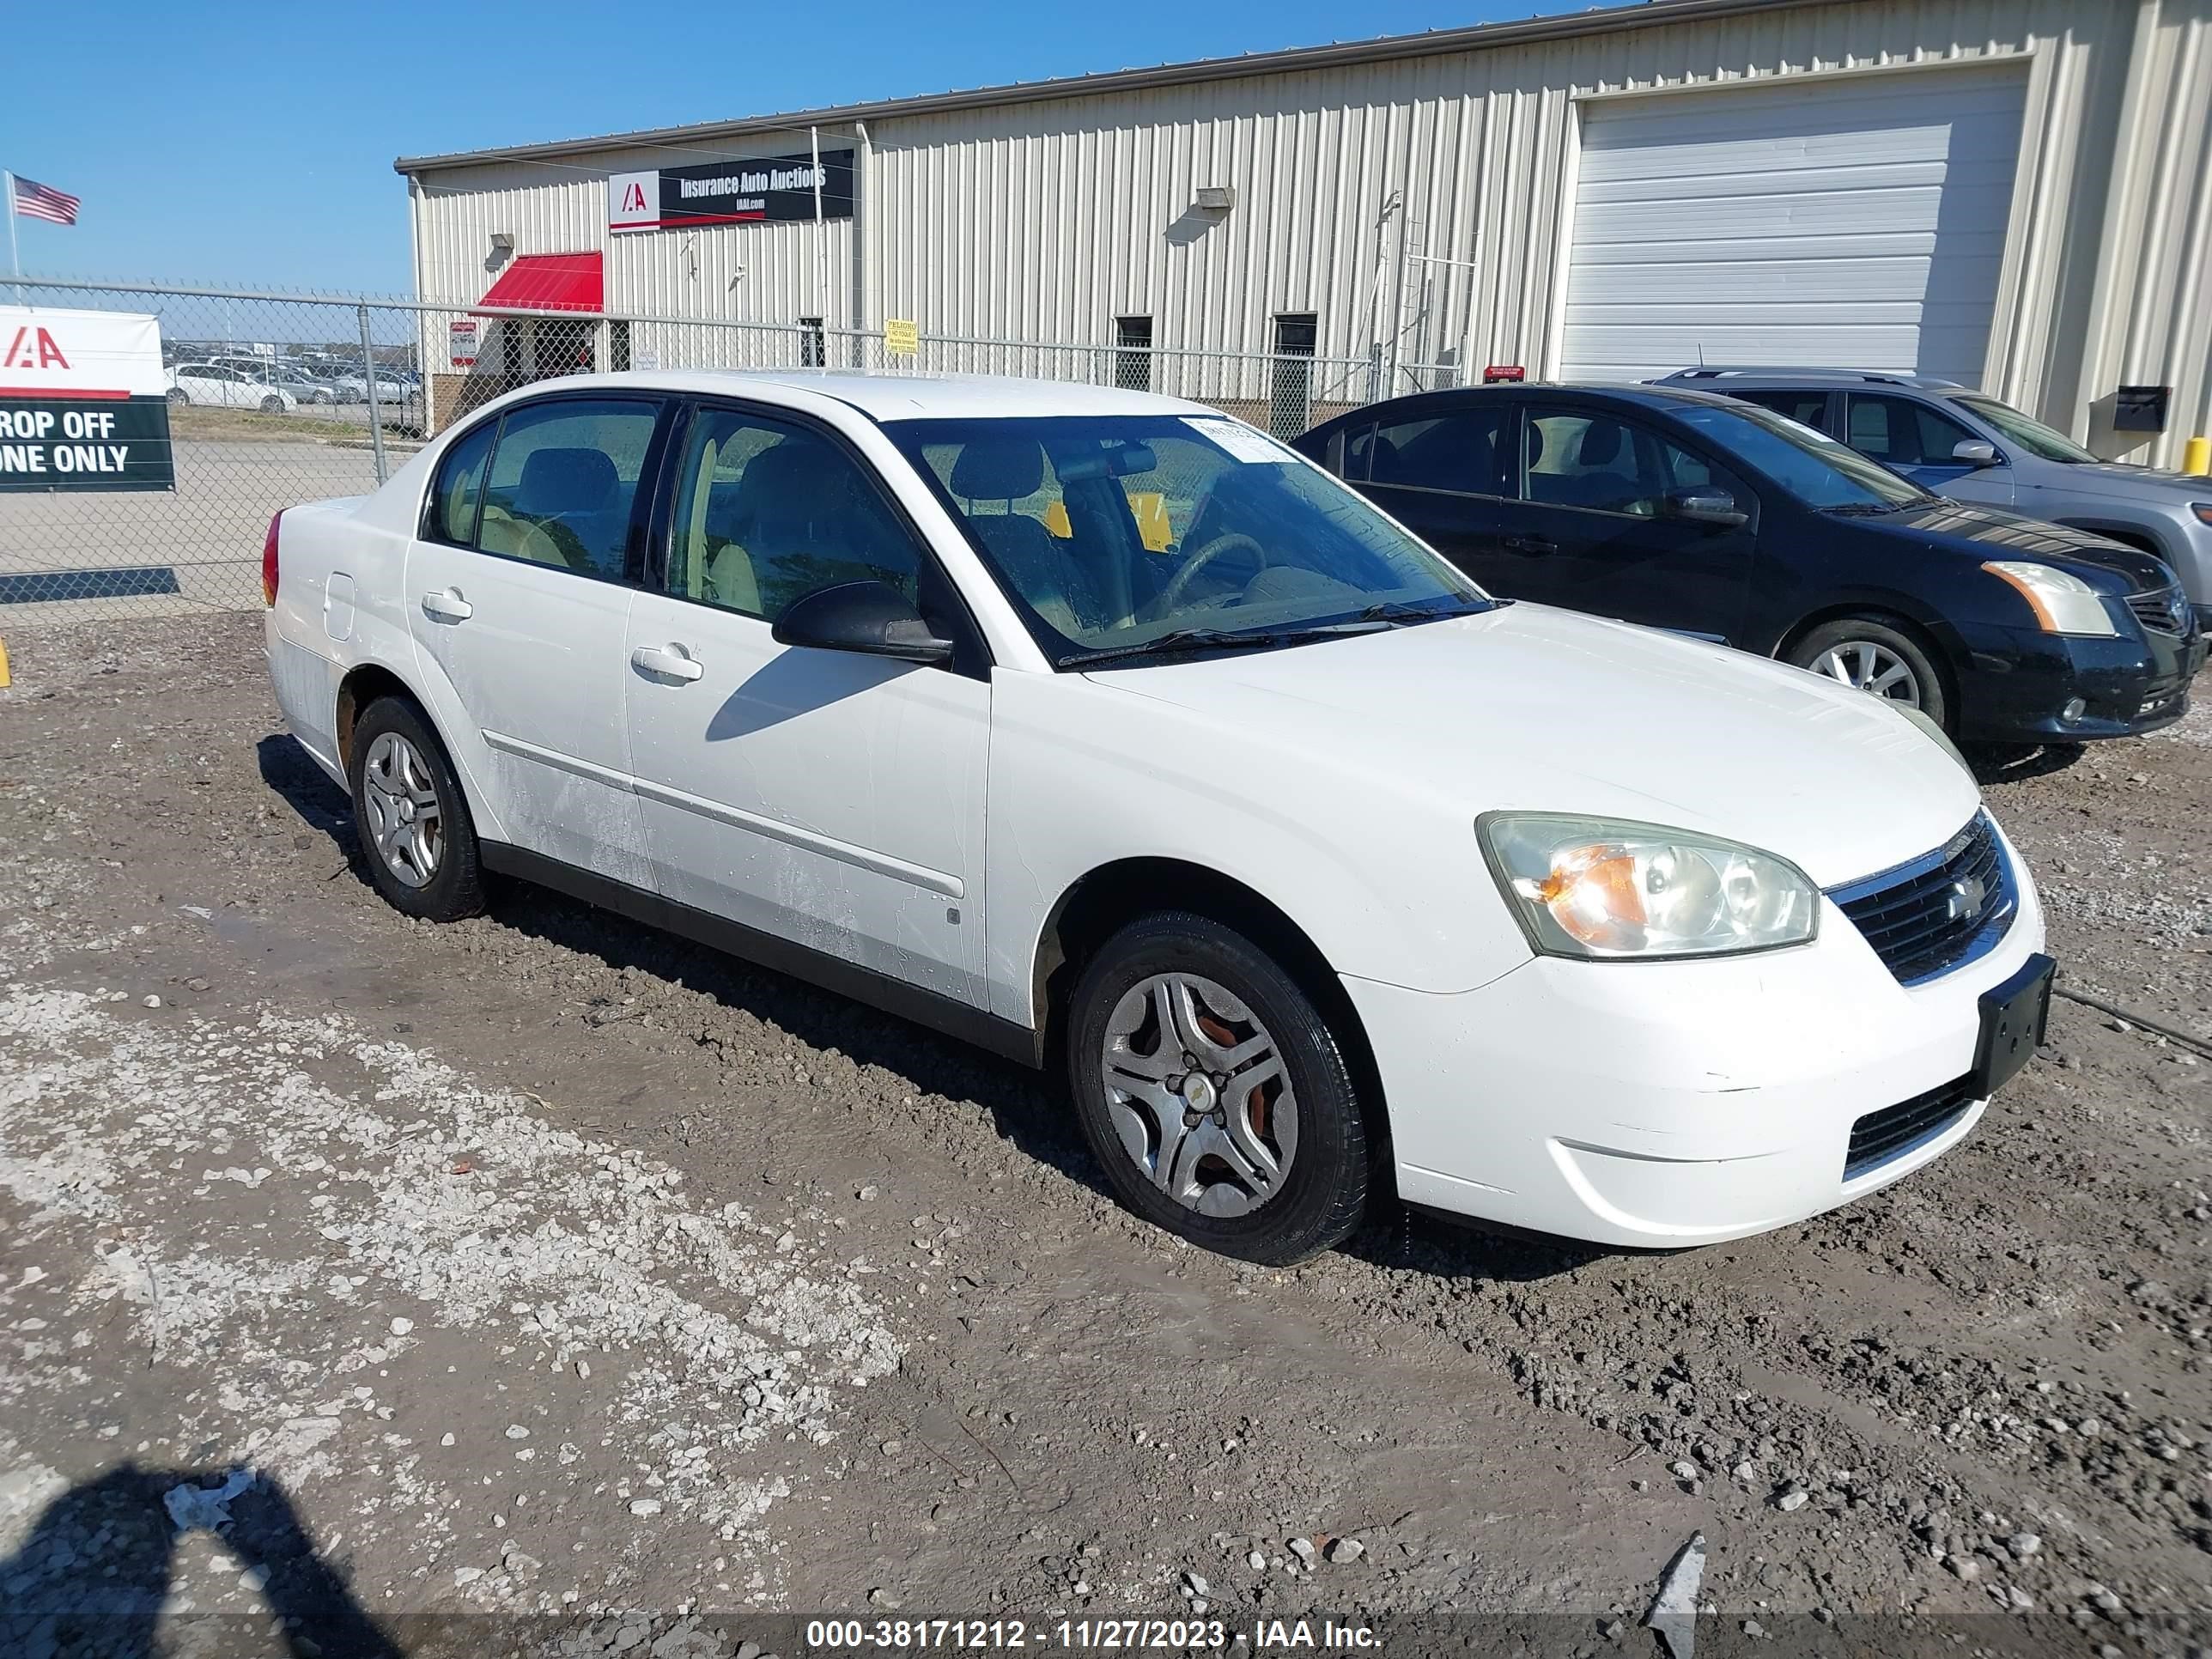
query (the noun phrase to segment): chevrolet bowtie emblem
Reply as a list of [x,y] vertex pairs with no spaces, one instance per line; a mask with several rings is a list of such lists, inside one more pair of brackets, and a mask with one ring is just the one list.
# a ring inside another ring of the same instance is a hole
[[1951,884],[1947,897],[1947,919],[1953,921],[1969,921],[1981,914],[1986,897],[1985,884],[1979,878],[1969,876],[1954,880]]

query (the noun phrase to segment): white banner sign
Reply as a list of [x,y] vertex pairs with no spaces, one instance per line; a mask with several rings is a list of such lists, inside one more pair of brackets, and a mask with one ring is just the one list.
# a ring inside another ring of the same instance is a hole
[[153,315],[0,305],[0,396],[17,398],[165,397],[168,384],[161,358],[158,319]]

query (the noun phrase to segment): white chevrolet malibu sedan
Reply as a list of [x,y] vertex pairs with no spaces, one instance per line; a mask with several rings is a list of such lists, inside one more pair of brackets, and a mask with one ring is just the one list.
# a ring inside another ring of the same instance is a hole
[[1386,515],[1268,436],[1203,405],[1085,386],[852,374],[696,373],[574,378],[510,394],[458,422],[369,495],[287,510],[264,549],[269,666],[290,730],[353,799],[369,875],[401,911],[445,921],[477,910],[490,874],[549,885],[1035,1064],[1064,1067],[1070,1105],[1114,1187],[1137,1213],[1215,1251],[1280,1264],[1340,1242],[1384,1189],[1413,1205],[1615,1245],[1684,1247],[1801,1220],[1899,1179],[1956,1146],[2040,1040],[2052,969],[2030,877],[1941,734],[1885,701],[1721,647],[1486,595]]

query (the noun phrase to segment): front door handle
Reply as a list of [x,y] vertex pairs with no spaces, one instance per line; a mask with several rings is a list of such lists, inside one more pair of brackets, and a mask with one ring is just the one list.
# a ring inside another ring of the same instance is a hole
[[686,683],[699,681],[704,675],[703,665],[686,653],[681,646],[672,644],[664,647],[641,646],[633,650],[631,660],[635,667],[648,673]]
[[1532,536],[1512,536],[1504,538],[1503,544],[1508,550],[1533,555],[1547,555],[1558,551],[1558,544],[1549,538]]
[[424,594],[421,602],[423,612],[433,620],[456,623],[468,619],[473,613],[473,608],[457,589],[432,591]]

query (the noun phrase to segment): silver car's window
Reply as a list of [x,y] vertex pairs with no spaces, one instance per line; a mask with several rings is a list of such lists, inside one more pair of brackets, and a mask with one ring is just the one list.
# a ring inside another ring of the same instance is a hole
[[1351,490],[1269,438],[1225,417],[1143,416],[912,421],[887,423],[887,430],[962,524],[971,542],[1056,659],[1136,646],[1186,629],[1266,633],[1354,619],[1373,606],[1468,608],[1486,601],[1476,585]]
[[1998,400],[1983,396],[1959,397],[1954,400],[1998,430],[2004,437],[2040,459],[2069,464],[2095,463],[2099,458],[2066,435]]

